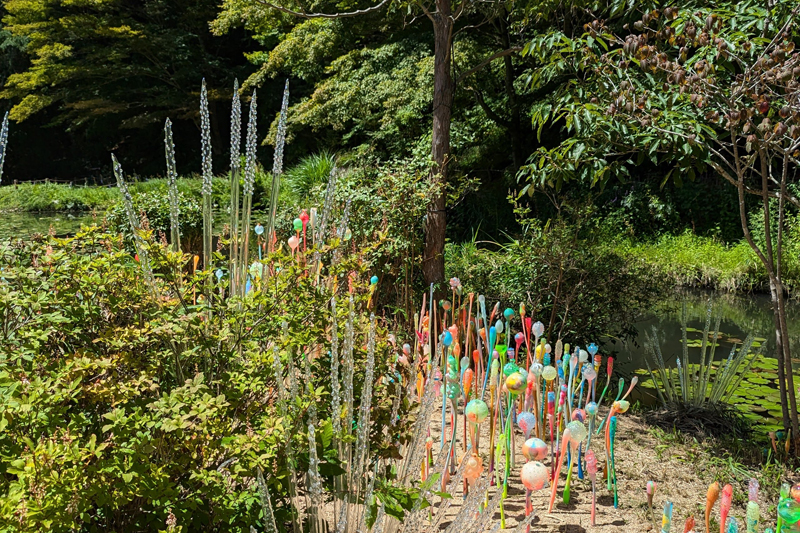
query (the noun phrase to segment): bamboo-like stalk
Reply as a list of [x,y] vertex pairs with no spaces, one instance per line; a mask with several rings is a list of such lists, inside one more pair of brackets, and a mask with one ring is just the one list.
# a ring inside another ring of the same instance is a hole
[[257,478],[259,489],[259,494],[264,515],[264,522],[266,529],[266,533],[278,533],[278,531],[274,516],[270,495],[261,469],[257,467]]
[[230,154],[230,227],[229,266],[230,294],[239,294],[238,286],[239,282],[238,258],[239,248],[239,221],[240,187],[239,183],[241,170],[241,104],[239,93],[238,80],[235,80],[232,100]]
[[721,315],[718,315],[716,320],[710,352],[706,368],[701,368],[700,371],[703,375],[702,382],[702,386],[700,390],[700,400],[698,400],[698,406],[703,402],[707,395],[706,388],[708,384],[716,350],[719,333],[719,329],[721,321]]
[[[687,329],[686,325],[687,319],[687,306],[684,300],[682,307],[681,321],[682,323],[682,345],[683,359],[685,363],[687,372],[689,366]],[[680,361],[678,358],[677,362],[680,381],[681,385],[681,396],[685,404],[688,399],[686,388],[684,384],[688,384],[688,376],[684,379],[683,369],[680,366]]]
[[[701,347],[701,358],[699,370],[701,375],[705,368],[708,345],[708,339],[711,315],[712,313],[712,300],[709,298]],[[696,406],[706,394],[700,394],[701,376],[698,376],[697,382],[693,390],[693,402]],[[686,301],[683,303],[682,320],[684,344],[686,344]],[[688,360],[687,358],[686,363],[688,368]]]

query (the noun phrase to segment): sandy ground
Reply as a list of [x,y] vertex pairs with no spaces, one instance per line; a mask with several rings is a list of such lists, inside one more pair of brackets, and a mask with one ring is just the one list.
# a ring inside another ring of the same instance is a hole
[[[566,474],[566,463],[562,470],[556,504],[551,514],[547,512],[551,488],[533,494],[532,500],[535,517],[530,531],[574,533],[591,531],[600,533],[626,531],[660,531],[663,506],[666,501],[672,501],[674,506],[672,531],[683,532],[685,519],[693,514],[697,522],[696,532],[706,531],[703,524],[707,487],[714,481],[733,484],[734,502],[730,514],[739,520],[740,532],[745,530],[744,523],[748,472],[740,470],[735,480],[723,461],[714,458],[717,452],[705,444],[694,442],[678,444],[676,439],[658,435],[637,416],[628,414],[620,416],[615,447],[619,506],[614,509],[613,498],[598,472],[596,525],[592,527],[590,516],[592,495],[590,479],[578,480],[574,470],[569,506],[562,503],[562,490]],[[520,451],[524,438],[517,430],[516,439],[516,460],[511,472],[508,497],[505,503],[506,517],[506,530],[513,530],[525,515],[525,490],[520,481],[519,472],[526,460]],[[767,524],[774,527],[774,495],[763,494],[761,532]],[[438,529],[444,529],[456,514],[461,501],[461,491],[450,486],[448,490],[455,497]],[[603,438],[593,438],[591,446],[597,456],[600,471],[606,461]],[[657,486],[652,515],[648,512],[646,486],[648,480],[656,481]],[[488,469],[488,427],[480,444],[485,473]],[[435,439],[434,451],[439,449],[440,420],[431,423],[431,432]],[[719,501],[712,512],[712,530],[718,531]],[[499,523],[500,515],[497,511],[490,532]],[[463,454],[459,437],[459,457]],[[543,462],[550,467],[549,458]]]

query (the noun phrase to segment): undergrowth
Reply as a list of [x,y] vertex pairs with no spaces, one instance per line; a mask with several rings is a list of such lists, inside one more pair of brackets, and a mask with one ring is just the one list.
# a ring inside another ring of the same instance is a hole
[[703,237],[688,232],[678,235],[664,235],[654,241],[645,242],[623,241],[616,243],[614,247],[617,253],[631,260],[643,262],[650,265],[676,285],[731,291],[749,291],[761,289],[766,281],[766,276],[756,256],[745,242],[728,245],[709,237]]

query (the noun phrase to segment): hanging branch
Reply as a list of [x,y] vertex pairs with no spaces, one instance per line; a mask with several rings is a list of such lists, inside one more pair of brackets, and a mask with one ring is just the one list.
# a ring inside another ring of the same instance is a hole
[[332,19],[352,17],[368,14],[379,10],[389,3],[391,0],[383,0],[378,4],[364,9],[347,12],[335,13],[312,13],[300,12],[292,10],[280,5],[274,4],[265,0],[255,0],[259,3],[265,6],[287,14],[303,18],[321,18]]

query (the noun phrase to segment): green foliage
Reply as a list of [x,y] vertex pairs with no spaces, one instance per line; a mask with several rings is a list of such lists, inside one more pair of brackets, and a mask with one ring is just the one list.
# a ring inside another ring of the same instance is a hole
[[[265,529],[255,476],[257,468],[264,471],[279,525],[288,521],[288,459],[279,451],[290,438],[298,450],[307,450],[306,415],[312,404],[323,421],[330,416],[328,381],[312,377],[329,375],[330,361],[315,353],[296,398],[284,414],[276,411],[273,354],[276,348],[285,368],[303,363],[306,346],[328,346],[326,327],[330,292],[299,271],[291,257],[274,256],[280,269],[267,292],[255,291],[243,299],[216,299],[212,310],[193,303],[193,293],[205,283],[202,276],[187,278],[179,288],[173,272],[189,258],[152,243],[148,251],[158,279],[153,293],[120,237],[103,233],[96,226],[67,239],[37,239],[9,242],[0,253],[3,278],[0,288],[0,316],[3,338],[0,362],[0,472],[0,531],[160,531],[170,519],[185,531],[249,531],[250,526]],[[376,439],[388,422],[394,396],[378,382],[373,403]],[[319,428],[321,469],[325,477],[340,471],[324,421]],[[376,376],[387,372],[385,334],[378,338]],[[356,383],[363,383],[364,350],[356,345]],[[296,453],[297,469],[307,468],[307,453]],[[367,320],[357,320],[355,333],[360,337]],[[387,447],[375,446],[379,453],[391,454],[394,441]],[[362,272],[356,264],[345,262],[341,268]],[[342,324],[347,306],[340,306]]]
[[[654,6],[635,6],[648,22],[637,20],[635,11],[602,24],[598,21],[585,25],[583,34],[572,36],[554,34],[533,39],[523,53],[540,61],[542,65],[532,77],[532,83],[554,71],[568,71],[579,78],[564,84],[532,108],[533,124],[540,134],[546,126],[557,126],[562,134],[555,144],[540,148],[531,157],[523,175],[531,186],[548,185],[559,187],[566,181],[578,180],[588,185],[605,184],[611,177],[630,178],[633,167],[649,162],[667,166],[662,182],[692,180],[709,166],[722,175],[723,169],[734,175],[728,163],[733,164],[720,144],[742,133],[728,131],[731,125],[744,124],[746,120],[728,121],[729,112],[740,109],[747,114],[753,106],[753,95],[737,86],[737,74],[748,69],[748,75],[758,75],[758,69],[752,70],[773,34],[780,29],[796,4],[789,0],[776,2],[768,8],[755,1],[709,3],[703,1],[691,2],[670,10],[669,16],[658,11],[649,12]],[[654,46],[643,45],[637,38],[651,32]],[[773,99],[773,118],[782,104],[780,99]],[[625,39],[615,33],[620,30],[630,31],[636,32]],[[768,30],[764,28],[766,19],[773,21]]]
[[[24,183],[0,187],[0,211],[53,212],[104,211],[114,206],[120,200],[117,187],[83,186],[55,183]],[[142,181],[133,182],[128,185],[132,194],[149,193],[162,193],[167,191],[167,180],[162,178],[152,178]],[[195,178],[182,178],[177,181],[179,191],[188,196],[200,198],[200,180]],[[214,192],[219,201],[225,200],[225,179],[221,178],[214,181]]]
[[281,180],[285,188],[284,190],[288,190],[294,203],[301,202],[311,193],[312,189],[323,186],[327,183],[330,172],[334,169],[336,163],[336,159],[334,155],[327,151],[323,151],[319,153],[307,156],[301,159],[296,165],[289,169],[281,176]]
[[[432,61],[427,43],[423,39],[410,38],[397,42],[391,42],[376,48],[356,49],[332,61],[328,70],[329,76],[317,86],[314,94],[289,108],[289,131],[306,128],[317,134],[330,130],[341,135],[342,142],[361,151],[376,150],[392,157],[408,157],[416,147],[415,143],[421,142],[425,149],[429,149],[423,138],[428,134],[428,115],[432,97]],[[275,122],[269,138],[274,138]]]
[[487,301],[499,301],[514,308],[524,302],[529,315],[545,323],[545,337],[552,339],[572,339],[580,343],[613,341],[617,338],[636,335],[632,325],[636,316],[651,305],[659,295],[660,285],[649,265],[627,261],[611,249],[581,235],[579,228],[557,221],[543,227],[531,227],[525,237],[497,247],[495,252],[476,243],[448,244],[447,251],[448,276],[460,277],[466,290],[486,294]]
[[642,262],[652,266],[660,275],[670,279],[675,285],[735,291],[747,291],[762,287],[766,280],[766,275],[751,248],[744,241],[733,245],[727,245],[712,238],[693,235],[688,231],[678,236],[664,235],[650,242],[619,241],[614,247],[620,255],[631,261]]
[[94,187],[84,187],[50,183],[22,184],[0,187],[0,211],[26,211],[31,212],[104,210],[119,198],[116,188]]
[[[134,208],[140,215],[142,227],[147,230],[151,230],[166,242],[170,233],[170,206],[168,193],[161,190],[132,194]],[[183,193],[179,193],[179,203],[181,245],[184,250],[198,252],[202,250],[203,223],[202,210],[197,198]],[[125,235],[127,239],[131,240],[132,236],[124,205],[120,201],[108,211],[107,219],[112,230]]]
[[[82,2],[31,0],[9,0],[3,3],[8,14],[4,20],[5,29],[14,36],[27,39],[26,51],[33,58],[30,67],[23,72],[10,75],[1,97],[16,101],[10,117],[19,122],[51,106],[59,106],[59,120],[75,127],[106,114],[113,114],[123,127],[135,128],[156,122],[161,124],[169,113],[175,118],[186,115],[186,94],[199,90],[199,77],[228,80],[217,51],[211,52],[211,36],[206,24],[215,14],[215,2],[167,2],[160,0],[140,2],[103,0],[89,3]],[[230,39],[224,45],[234,44]]]

